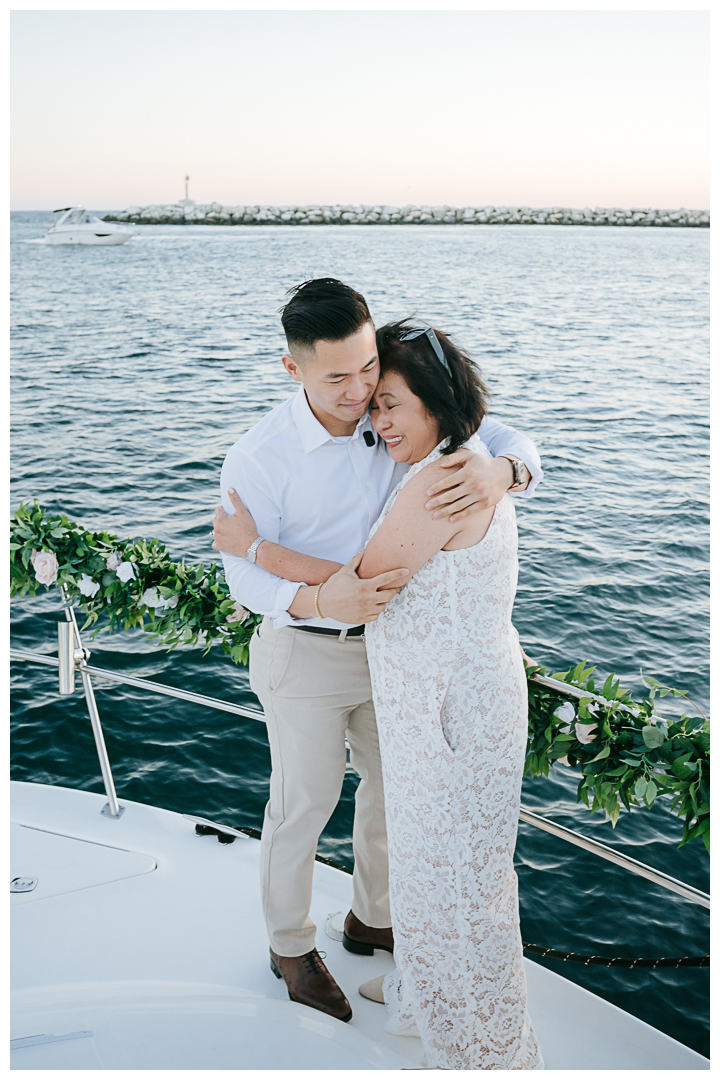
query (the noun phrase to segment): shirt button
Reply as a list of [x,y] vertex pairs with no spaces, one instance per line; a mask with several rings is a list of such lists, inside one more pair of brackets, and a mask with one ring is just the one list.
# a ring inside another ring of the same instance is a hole
[[367,490],[365,491],[369,491],[370,490],[370,486],[368,485],[367,484],[365,488]]

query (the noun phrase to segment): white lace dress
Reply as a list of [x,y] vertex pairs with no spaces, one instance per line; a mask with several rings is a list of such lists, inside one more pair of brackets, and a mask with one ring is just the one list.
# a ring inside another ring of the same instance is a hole
[[[390,865],[390,893],[396,969],[386,977],[383,988],[389,1015],[387,1029],[395,1034],[421,1035],[427,1067],[449,1069],[543,1069],[543,1061],[527,1010],[516,874],[513,867],[527,731],[527,689],[518,636],[510,620],[517,582],[517,530],[512,499],[506,496],[497,506],[486,536],[472,548],[440,552],[428,560],[365,632],[383,765]],[[410,469],[389,498],[371,534],[380,526],[402,485],[440,455],[441,445]],[[488,452],[476,435],[465,446],[479,452]]]

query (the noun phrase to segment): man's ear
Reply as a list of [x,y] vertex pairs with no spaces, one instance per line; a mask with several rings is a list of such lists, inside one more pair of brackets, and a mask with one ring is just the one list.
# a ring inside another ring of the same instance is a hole
[[299,365],[290,354],[283,354],[281,359],[285,368],[295,382],[303,382],[302,371]]

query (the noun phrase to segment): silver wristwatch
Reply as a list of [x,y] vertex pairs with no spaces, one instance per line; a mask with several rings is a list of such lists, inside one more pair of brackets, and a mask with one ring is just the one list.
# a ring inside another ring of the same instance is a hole
[[508,490],[512,491],[524,485],[527,479],[527,471],[523,462],[519,460],[507,457],[507,459],[511,462],[513,470],[513,482]]
[[264,542],[264,538],[258,536],[247,550],[245,556],[246,560],[252,563],[256,562],[258,547]]

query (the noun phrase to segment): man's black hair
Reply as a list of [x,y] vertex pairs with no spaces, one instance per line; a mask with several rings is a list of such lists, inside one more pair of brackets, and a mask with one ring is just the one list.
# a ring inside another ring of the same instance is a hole
[[441,438],[450,440],[441,453],[450,454],[476,433],[486,412],[486,404],[489,392],[483,382],[478,368],[468,355],[454,344],[448,335],[438,330],[434,330],[448,364],[448,372],[436,355],[426,335],[422,334],[410,340],[403,340],[403,335],[416,328],[408,319],[388,324],[377,330],[377,344],[381,373],[393,371],[402,377],[413,394],[420,399],[427,410],[438,421]]
[[363,296],[349,286],[334,278],[321,278],[306,281],[290,290],[287,294],[289,298],[282,309],[281,319],[289,347],[297,346],[311,348],[320,340],[335,342],[344,340],[356,333],[368,322],[372,322],[367,304]]

